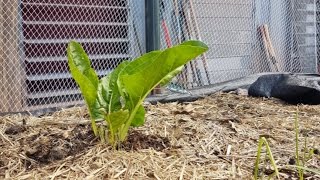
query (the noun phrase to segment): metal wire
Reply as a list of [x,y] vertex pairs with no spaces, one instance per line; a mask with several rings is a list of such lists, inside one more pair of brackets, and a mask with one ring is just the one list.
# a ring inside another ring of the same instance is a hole
[[[131,60],[145,52],[145,27],[144,0],[120,0],[116,1],[94,0],[26,0],[16,1],[2,0],[0,6],[0,75],[1,81],[0,86],[2,101],[0,105],[0,112],[15,112],[35,110],[54,107],[62,107],[82,103],[82,98],[77,86],[71,77],[68,69],[66,55],[66,44],[71,40],[76,40],[82,43],[99,75],[103,76],[110,72],[121,62],[127,59]],[[318,56],[319,48],[318,44],[319,18],[319,0],[160,0],[160,17],[161,45],[162,49],[176,45],[186,40],[192,39],[203,40],[210,48],[208,52],[185,66],[185,70],[171,82],[168,88],[184,93],[189,89],[202,87],[256,73],[273,71],[286,72],[318,73]]]

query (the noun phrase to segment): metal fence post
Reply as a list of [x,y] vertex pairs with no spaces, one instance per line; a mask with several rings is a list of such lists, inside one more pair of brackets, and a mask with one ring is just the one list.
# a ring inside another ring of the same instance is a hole
[[159,0],[145,0],[145,12],[146,32],[146,52],[150,52],[151,51],[160,49],[160,28],[159,21],[160,23],[159,17],[160,13],[159,8],[159,4],[160,6]]
[[[146,37],[146,52],[148,52],[161,49],[160,48],[160,0],[145,0],[145,13]],[[161,89],[162,88],[158,87],[157,88],[153,90],[152,94],[161,94]]]

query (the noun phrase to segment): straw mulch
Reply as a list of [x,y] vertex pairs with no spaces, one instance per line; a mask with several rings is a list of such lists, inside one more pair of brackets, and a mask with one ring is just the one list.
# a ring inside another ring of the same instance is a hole
[[[228,93],[219,93],[191,103],[178,104],[174,103],[151,105],[145,105],[148,111],[145,126],[136,129],[131,132],[130,141],[118,150],[112,150],[110,146],[99,143],[92,135],[88,121],[88,116],[84,107],[76,107],[67,109],[42,117],[36,117],[17,115],[5,116],[0,118],[0,178],[15,179],[251,179],[256,155],[258,140],[261,136],[266,137],[270,145],[277,164],[281,169],[281,179],[296,177],[296,170],[285,167],[294,159],[295,145],[294,118],[299,108],[300,150],[303,149],[304,140],[306,136],[308,149],[320,149],[320,106],[299,106],[287,105],[278,100],[272,99],[255,98]],[[307,167],[320,170],[320,155],[314,155],[305,162]],[[265,165],[260,165],[262,174],[273,173],[268,161],[264,161]],[[319,175],[306,172],[305,177],[319,179]],[[265,150],[262,155],[263,160],[266,156]]]

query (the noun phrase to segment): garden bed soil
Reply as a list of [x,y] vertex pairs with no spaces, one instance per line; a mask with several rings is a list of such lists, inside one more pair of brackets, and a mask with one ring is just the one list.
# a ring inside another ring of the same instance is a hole
[[[218,93],[202,99],[188,103],[172,103],[152,105],[146,104],[147,113],[145,126],[131,129],[128,140],[115,150],[108,145],[99,143],[98,139],[93,136],[85,107],[77,107],[66,109],[40,117],[20,115],[8,115],[0,118],[0,179],[17,179],[160,179],[252,179],[253,171],[259,137],[266,137],[270,145],[277,164],[280,168],[281,179],[291,179],[297,176],[297,171],[285,166],[293,162],[295,150],[295,141],[294,122],[297,110],[299,115],[300,143],[301,152],[304,145],[304,138],[307,138],[307,149],[314,149],[315,154],[305,163],[307,167],[320,170],[320,157],[319,153],[320,143],[320,106],[288,105],[276,99],[255,98],[237,95],[233,93]],[[265,167],[261,165],[261,175],[267,175],[273,172],[267,160]],[[319,175],[306,172],[305,177],[312,179],[320,179]],[[261,156],[265,158],[265,151]]]

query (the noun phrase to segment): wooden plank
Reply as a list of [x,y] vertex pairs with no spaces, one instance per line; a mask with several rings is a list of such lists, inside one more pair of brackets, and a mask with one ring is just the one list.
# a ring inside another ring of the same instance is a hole
[[23,69],[22,69],[20,53],[19,52],[19,11],[18,13],[19,1],[17,0],[0,0],[0,64],[0,82],[0,95],[1,99],[0,108],[0,112],[14,112],[23,110],[24,94],[25,90],[23,86],[24,82]]

